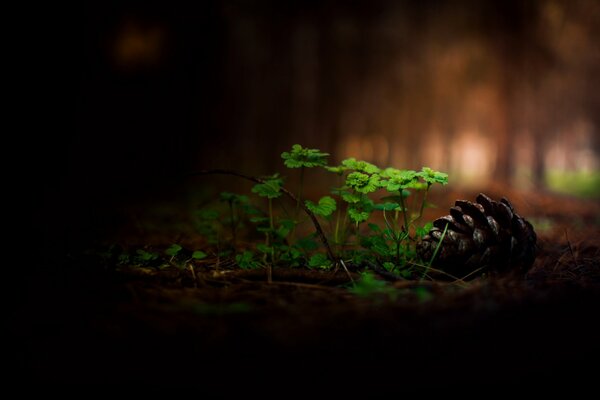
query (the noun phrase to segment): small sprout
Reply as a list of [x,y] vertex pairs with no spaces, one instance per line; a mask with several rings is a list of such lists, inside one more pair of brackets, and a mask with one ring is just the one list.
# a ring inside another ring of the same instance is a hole
[[300,168],[304,167],[309,168],[320,166],[326,166],[329,154],[321,152],[317,149],[304,148],[298,144],[293,144],[291,152],[284,152],[280,155],[284,161],[285,166],[289,168]]
[[260,243],[255,247],[261,252],[267,254],[271,254],[273,250],[273,247]]
[[421,172],[417,174],[426,182],[431,185],[431,184],[438,183],[444,185],[448,184],[448,175],[445,173],[436,171],[428,167],[423,167]]
[[381,256],[386,257],[393,255],[394,253],[383,236],[371,236],[369,237],[364,237],[361,242],[362,246],[369,249],[375,253]]
[[[219,254],[225,251],[231,252],[240,268],[249,269],[283,264],[293,267],[304,265],[314,268],[330,268],[336,260],[347,260],[357,266],[366,261],[383,266],[385,270],[409,279],[416,273],[412,267],[418,259],[415,247],[418,239],[429,231],[430,224],[420,227],[424,209],[429,206],[426,198],[433,184],[447,185],[448,174],[425,167],[418,171],[389,168],[382,169],[371,163],[353,158],[344,159],[339,166],[327,166],[328,153],[294,144],[291,149],[280,154],[286,167],[299,169],[299,186],[295,193],[283,187],[284,179],[277,174],[260,179],[235,172],[224,172],[256,182],[251,192],[266,199],[267,209],[255,207],[246,196],[228,192],[219,193],[219,201],[227,203],[226,217],[219,217],[222,208],[209,209],[198,212],[195,223],[199,232],[204,235],[208,243],[217,244],[211,254]],[[302,197],[305,168],[322,167],[327,171],[338,175],[337,187],[331,190],[332,196],[323,196],[313,202]],[[248,220],[254,224],[254,231],[263,234],[264,241],[256,246],[254,251],[236,251],[236,234],[246,234]],[[358,286],[357,293],[386,292],[390,287],[366,273]],[[315,225],[315,232],[301,238],[300,225],[309,220]],[[294,210],[288,209],[286,201],[272,201],[284,195],[295,202]],[[175,245],[166,250],[166,255],[179,255],[180,250]],[[375,204],[373,197],[379,190],[385,190],[388,195],[377,199]],[[370,219],[375,210],[380,218],[376,223]],[[192,259],[203,259],[207,255],[195,253]],[[136,260],[152,257],[152,255],[138,254]],[[360,223],[368,223],[368,229],[360,229]],[[301,211],[307,212],[309,218],[301,218]],[[220,241],[230,237],[226,247]],[[223,229],[230,229],[231,235],[223,234]],[[323,225],[322,219],[327,219],[327,225]]]
[[357,224],[366,221],[369,217],[374,208],[374,202],[365,196],[360,199],[358,203],[349,204],[347,211],[349,216],[351,220]]
[[252,192],[257,194],[262,197],[266,197],[270,199],[277,198],[282,194],[280,190],[283,183],[283,180],[275,175],[265,180],[265,183],[261,183],[257,184],[252,188]]
[[348,170],[348,168],[342,165],[338,166],[334,166],[336,167],[329,166],[325,166],[325,169],[330,172],[340,175],[343,175],[344,172]]
[[395,264],[391,262],[384,262],[383,265],[384,269],[388,271],[389,272],[394,272],[394,271],[396,268]]
[[382,203],[374,205],[374,209],[377,210],[383,211],[383,210],[387,211],[400,210],[400,204],[396,203],[392,203],[386,202],[387,203]]
[[140,260],[146,262],[155,260],[159,257],[156,253],[148,252],[142,249],[138,249],[136,250],[137,258]]
[[261,216],[262,217],[254,217],[250,218],[250,222],[252,222],[258,224],[268,223],[270,218]]
[[249,200],[247,196],[228,192],[221,192],[219,195],[219,199],[222,201],[226,202],[230,202],[234,204],[246,204],[250,201]]
[[318,247],[318,243],[314,240],[313,235],[311,235],[300,239],[296,241],[296,246],[301,249],[307,251],[312,251],[317,249]]
[[349,207],[348,210],[348,214],[351,219],[356,223],[360,223],[365,221],[369,218],[370,214],[371,213],[354,207]]
[[241,254],[237,254],[235,258],[237,263],[240,268],[245,269],[255,269],[259,267],[260,267],[260,263],[254,260],[254,256],[253,252],[249,251],[245,251]]
[[197,250],[193,252],[191,258],[197,260],[203,259],[207,257],[207,255],[205,252],[198,250]]
[[416,236],[418,237],[422,237],[428,233],[433,226],[433,222],[429,222],[427,223],[421,227],[417,227],[416,230]]
[[417,172],[409,170],[400,170],[389,168],[384,171],[385,175],[383,176],[388,180],[382,181],[381,186],[386,188],[386,190],[390,192],[394,192],[398,191],[402,189],[415,188],[415,186],[418,182],[417,181],[418,176]]
[[280,237],[280,238],[284,238],[288,236],[289,233],[293,230],[295,226],[295,222],[292,220],[287,219],[283,219],[279,221],[280,225],[279,226],[275,231],[276,235]]
[[130,263],[131,261],[131,257],[130,255],[126,253],[123,253],[118,256],[117,263],[119,265],[125,265]]
[[309,266],[315,268],[327,269],[331,267],[332,266],[332,262],[328,259],[326,255],[319,253],[312,255],[309,261]]
[[376,224],[372,223],[368,223],[368,227],[375,233],[381,233],[382,231],[380,226]]
[[379,175],[369,175],[365,173],[359,172],[352,172],[346,179],[346,185],[353,189],[357,192],[366,194],[368,193],[375,192],[379,187]]
[[381,294],[390,293],[395,289],[389,286],[386,281],[381,280],[376,278],[373,273],[367,271],[361,273],[361,278],[351,290],[355,295],[366,297],[371,296],[377,294]]
[[357,193],[352,193],[347,191],[341,190],[338,191],[338,192],[342,199],[343,200],[348,203],[358,203],[361,199],[361,195]]
[[183,248],[178,244],[173,244],[168,248],[166,249],[164,253],[169,256],[174,257],[178,255],[176,254],[179,254]]
[[365,161],[358,161],[354,158],[349,158],[342,161],[342,166],[355,171],[359,172],[363,172],[369,174],[376,174],[382,171],[378,167],[372,164]]
[[332,197],[328,196],[324,196],[319,200],[318,205],[308,200],[305,203],[308,209],[314,213],[314,214],[326,217],[330,216],[336,209],[336,202]]

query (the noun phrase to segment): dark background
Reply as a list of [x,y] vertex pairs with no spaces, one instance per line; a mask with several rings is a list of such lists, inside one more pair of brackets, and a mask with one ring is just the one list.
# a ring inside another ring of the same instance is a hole
[[260,1],[148,2],[88,2],[75,6],[36,8],[33,25],[44,27],[34,39],[34,74],[40,87],[26,100],[40,107],[25,123],[38,133],[31,157],[40,162],[34,180],[42,183],[41,198],[38,185],[34,218],[41,222],[36,228],[52,251],[97,240],[123,222],[123,216],[115,211],[121,204],[148,201],[167,195],[177,196],[189,172],[204,168],[234,168],[256,176],[283,170],[279,154],[296,142],[332,153],[332,163],[351,155],[385,166],[419,169],[424,164],[450,173],[452,185],[494,183],[544,189],[548,171],[597,172],[598,168],[600,113],[600,6],[595,1],[314,1],[286,2]]
[[[189,196],[221,180],[189,179],[188,172],[206,168],[231,168],[258,175],[280,171],[294,179],[294,171],[284,171],[279,154],[296,142],[332,153],[332,164],[352,155],[385,166],[420,169],[423,164],[450,173],[447,199],[466,186],[476,192],[493,183],[510,191],[530,190],[521,201],[550,189],[547,178],[553,173],[598,174],[600,111],[600,3],[591,0],[503,1],[369,1],[200,1],[193,5],[182,2],[90,1],[76,5],[28,4],[20,14],[5,13],[17,26],[8,38],[20,42],[14,62],[22,74],[6,76],[20,88],[14,102],[25,110],[7,136],[18,140],[4,145],[10,185],[4,195],[20,204],[24,214],[7,207],[4,214],[21,222],[25,214],[33,222],[12,235],[25,249],[5,249],[19,259],[5,269],[30,272],[34,279],[6,279],[17,305],[9,310],[8,363],[25,381],[98,382],[105,380],[194,385],[194,389],[244,387],[245,380],[264,391],[281,377],[293,387],[308,387],[293,372],[354,392],[357,386],[398,389],[397,378],[418,390],[432,382],[470,384],[482,378],[498,387],[521,380],[552,391],[559,384],[580,387],[593,380],[588,366],[597,353],[596,305],[597,211],[588,204],[541,196],[522,215],[554,217],[554,237],[546,230],[537,270],[541,287],[504,286],[433,304],[430,314],[400,302],[388,308],[348,300],[346,290],[291,292],[287,286],[241,283],[239,291],[218,286],[172,292],[159,281],[136,280],[139,299],[129,283],[108,272],[80,252],[132,238],[123,234],[137,215],[156,221],[161,246],[178,242],[166,233],[186,216]],[[256,313],[216,317],[190,311],[189,305],[234,304],[246,295],[260,305]],[[135,250],[150,242],[148,235],[135,237]],[[382,368],[377,357],[384,353],[394,368]],[[323,193],[317,173],[309,181]],[[231,191],[235,181],[223,179],[223,186]],[[343,374],[340,381],[330,374],[330,367]],[[552,279],[562,282],[553,295]],[[466,371],[456,360],[466,360]]]

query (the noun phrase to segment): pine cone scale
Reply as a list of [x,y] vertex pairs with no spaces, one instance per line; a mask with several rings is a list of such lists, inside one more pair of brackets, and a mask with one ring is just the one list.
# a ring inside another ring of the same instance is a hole
[[429,233],[423,237],[417,246],[417,252],[424,262],[430,262],[434,252],[439,247],[438,253],[433,261],[434,266],[455,276],[465,276],[479,269],[495,273],[502,273],[512,270],[527,271],[535,259],[536,235],[531,224],[515,212],[513,206],[506,198],[496,201],[481,193],[476,198],[476,203],[465,200],[457,200],[454,207],[450,207],[450,214],[435,220]]

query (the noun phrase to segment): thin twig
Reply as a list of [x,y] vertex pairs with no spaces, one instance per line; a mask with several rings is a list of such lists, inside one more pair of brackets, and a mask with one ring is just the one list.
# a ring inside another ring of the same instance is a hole
[[355,284],[355,282],[352,277],[350,273],[343,260],[341,258],[339,261],[340,263],[343,267],[346,273],[351,281],[354,286]]
[[428,264],[427,267],[423,273],[421,280],[422,280],[427,273],[436,257],[443,241],[447,232],[447,230],[449,225],[447,222],[446,225],[443,231],[440,239]]
[[197,276],[196,276],[193,264],[191,263],[188,264],[188,265],[192,275],[194,283],[194,287],[197,288],[198,288]]

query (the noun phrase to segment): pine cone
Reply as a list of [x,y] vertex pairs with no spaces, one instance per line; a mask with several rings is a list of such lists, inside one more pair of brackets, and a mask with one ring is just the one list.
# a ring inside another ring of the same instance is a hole
[[476,203],[464,200],[457,200],[454,207],[450,208],[450,214],[435,220],[431,229],[417,245],[417,253],[426,264],[432,257],[447,225],[447,229],[432,265],[456,277],[475,276],[475,271],[502,274],[510,272],[517,272],[523,274],[531,267],[535,258],[536,240],[537,236],[531,224],[515,212],[513,206],[506,198],[496,201],[483,194],[479,194],[476,199]]

